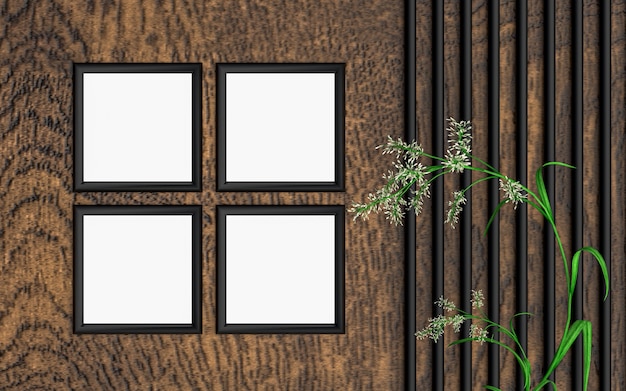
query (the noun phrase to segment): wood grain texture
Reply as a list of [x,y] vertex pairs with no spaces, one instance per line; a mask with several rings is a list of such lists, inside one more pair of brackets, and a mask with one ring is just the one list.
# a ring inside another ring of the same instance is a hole
[[[416,1],[417,24],[416,29],[416,89],[417,95],[416,110],[418,142],[422,144],[426,150],[432,150],[432,113],[433,109],[432,92],[432,80],[433,76],[432,61],[432,40],[433,30],[431,0]],[[416,219],[416,285],[416,326],[420,329],[426,326],[427,319],[432,311],[432,302],[437,299],[432,297],[432,291],[431,280],[433,271],[432,258],[432,232],[430,223],[432,210],[430,203],[425,203],[423,215]],[[432,344],[425,341],[417,341],[416,354],[416,379],[417,389],[432,390],[432,373],[433,369],[432,356]]]
[[[403,390],[403,261],[401,228],[390,226],[382,216],[372,216],[368,222],[354,222],[346,215],[346,335],[217,335],[215,331],[215,205],[301,205],[348,204],[353,200],[361,201],[382,182],[380,176],[392,162],[374,149],[389,135],[400,137],[403,131],[403,1],[277,0],[193,1],[5,1],[0,1],[0,249],[0,390],[95,390]],[[203,193],[72,193],[72,62],[201,62],[203,66]],[[346,193],[216,193],[215,188],[215,64],[219,62],[346,62]],[[73,204],[172,205],[203,204],[203,335],[72,335],[72,208]],[[626,130],[626,4],[622,1],[612,0],[611,267],[612,344],[610,353],[598,351],[599,307],[602,290],[596,266],[586,259],[584,269],[584,317],[594,322],[594,348],[590,389],[600,389],[599,355],[611,353],[612,390],[625,391],[626,327],[626,211],[625,206]],[[598,123],[598,0],[584,0],[584,30],[584,245],[599,246],[600,202]],[[544,120],[543,1],[528,0],[528,175],[531,180],[544,155],[543,134]],[[500,0],[500,167],[509,175],[515,174],[515,1]],[[488,119],[488,1],[472,1],[472,101],[475,155],[486,158]],[[557,2],[556,57],[556,158],[563,161],[571,160],[571,11],[568,2]],[[528,345],[535,378],[541,373],[543,356],[543,218],[531,208],[528,214],[528,312]],[[417,138],[429,152],[433,150],[432,51],[432,0],[417,0]],[[417,327],[423,327],[432,310],[432,212],[428,203],[417,220]],[[445,118],[459,112],[460,8],[456,2],[445,2]],[[505,209],[500,220],[500,319],[507,319],[515,310],[515,212]],[[472,277],[474,287],[487,292],[487,239],[481,235],[487,220],[487,186],[478,186],[472,193],[473,236]],[[445,228],[445,293],[459,299],[459,233]],[[556,178],[557,222],[564,227],[571,222],[571,173],[559,169]],[[417,389],[432,389],[432,346],[428,341],[417,341]],[[487,383],[488,354],[485,345],[472,346],[473,390]],[[459,351],[446,348],[445,389],[459,389]],[[556,317],[557,341],[564,322],[563,271],[557,259]],[[514,390],[514,363],[504,352],[500,361],[502,390]],[[572,389],[570,357],[555,376],[560,390]],[[571,231],[565,227],[562,232],[566,248],[571,247]],[[445,185],[445,194],[459,184],[449,180]]]
[[[403,5],[401,1],[186,1],[106,1],[4,1],[0,3],[0,99],[0,252],[2,256],[0,298],[0,390],[44,389],[49,390],[400,390],[403,386],[403,266],[401,229],[390,227],[382,218],[356,224],[347,216],[346,253],[346,335],[216,335],[215,330],[215,204],[348,204],[353,200],[362,200],[379,182],[381,172],[375,147],[389,134],[400,136],[403,130]],[[346,149],[347,181],[345,193],[215,193],[215,64],[219,62],[346,62]],[[203,204],[203,335],[72,335],[72,208],[73,204],[147,204]],[[201,62],[203,66],[203,193],[72,193],[72,62]]]
[[611,18],[611,154],[611,247],[611,324],[610,329],[612,338],[611,351],[611,385],[612,389],[621,391],[626,390],[626,372],[622,365],[626,359],[626,344],[622,336],[626,335],[626,261],[626,202],[626,159],[623,154],[626,148],[626,72],[623,61],[626,56],[626,30],[622,27],[626,26],[626,3],[622,2],[612,1]]
[[[610,351],[600,351],[600,306],[603,290],[597,265],[589,258],[583,262],[583,317],[594,322],[593,358],[589,388],[601,390],[600,357],[610,354],[612,390],[625,390],[623,361],[626,350],[623,340],[625,319],[624,285],[626,281],[623,265],[625,251],[623,177],[625,161],[623,156],[625,120],[624,115],[625,92],[624,73],[624,3],[612,0],[612,106],[611,236],[612,280],[612,316],[611,323],[612,343]],[[583,1],[583,165],[577,169],[583,171],[583,245],[600,246],[601,214],[599,168],[602,157],[599,141],[599,54],[599,1]],[[544,306],[544,262],[555,262],[555,337],[560,342],[565,321],[566,299],[565,273],[560,258],[545,259],[544,239],[545,221],[534,209],[528,209],[528,310],[534,315],[528,319],[528,351],[536,381],[543,371],[544,321],[547,310]],[[526,158],[530,183],[534,181],[535,170],[545,161],[544,129],[545,125],[544,1],[528,0],[528,77],[527,94],[528,152]],[[500,81],[499,85],[500,167],[506,175],[514,176],[517,168],[516,153],[516,124],[520,119],[516,109],[516,1],[500,0]],[[557,161],[572,162],[575,139],[572,133],[572,55],[571,6],[570,2],[555,2],[555,153]],[[489,114],[488,100],[489,78],[488,38],[489,1],[472,1],[472,8],[472,95],[473,147],[476,156],[487,157]],[[500,221],[500,318],[505,321],[516,312],[516,235],[515,212],[509,207],[502,209]],[[458,74],[459,56],[458,28],[462,18],[456,2],[446,2],[444,53],[446,62],[445,83],[446,116],[457,116],[458,107],[455,99],[462,81]],[[488,290],[488,240],[481,235],[488,218],[486,185],[473,188],[472,201],[473,231],[472,277],[474,289]],[[558,168],[555,172],[555,199],[557,220],[568,258],[572,255],[573,172]],[[458,298],[460,264],[457,234],[445,228],[445,297]],[[431,215],[428,206],[424,215],[418,218],[418,255],[418,284],[431,278],[432,270],[428,262],[433,240],[430,234]],[[474,345],[472,352],[473,390],[487,383],[489,360],[485,346]],[[418,138],[428,151],[432,151],[431,103],[425,94],[422,101],[418,100],[418,120],[425,124],[418,129]],[[455,348],[445,348],[445,390],[459,389],[459,355]],[[515,390],[515,361],[509,354],[502,352],[499,365],[500,387],[504,390]],[[556,373],[556,381],[560,390],[578,389],[571,371],[574,366],[570,353]],[[423,370],[418,364],[418,384],[424,384],[424,389],[431,389],[427,372],[431,355],[429,344],[418,341],[418,363],[423,360]],[[418,286],[417,325],[423,325],[429,313],[429,286]],[[424,74],[424,89],[431,87],[429,60],[419,61],[421,51],[426,57],[432,43],[418,40],[418,74]],[[432,2],[422,2],[423,22],[417,32],[432,37],[431,22]],[[457,184],[452,180],[446,183],[446,192]]]

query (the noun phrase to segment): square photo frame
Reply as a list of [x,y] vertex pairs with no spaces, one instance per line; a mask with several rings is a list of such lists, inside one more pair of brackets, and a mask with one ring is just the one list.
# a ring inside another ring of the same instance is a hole
[[217,64],[217,119],[218,191],[344,191],[345,64],[333,63],[311,64]]
[[201,206],[90,206],[76,205],[74,211],[74,331],[78,334],[85,333],[201,333]]
[[217,206],[217,276],[218,294],[217,333],[345,333],[344,286],[344,218],[345,206]]
[[121,64],[117,63],[74,63],[74,191],[201,191],[201,81],[202,65],[198,63],[148,63]]

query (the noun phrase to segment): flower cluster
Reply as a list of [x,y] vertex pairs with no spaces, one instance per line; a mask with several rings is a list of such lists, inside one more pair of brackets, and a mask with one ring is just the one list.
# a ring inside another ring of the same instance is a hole
[[472,308],[476,308],[481,309],[484,305],[484,296],[481,290],[475,291],[477,290],[472,290],[471,293],[471,300]]
[[[465,321],[473,318],[472,315],[458,309],[452,301],[442,296],[434,303],[447,312],[456,312],[455,314],[447,315],[439,315],[428,320],[428,325],[414,334],[420,340],[427,339],[431,339],[436,343],[443,334],[447,326],[452,326],[454,332],[459,333],[462,325]],[[470,324],[469,337],[481,343],[481,344],[487,340],[488,336],[488,331],[474,324]],[[482,291],[476,291],[472,290],[472,308],[482,308],[484,301],[484,297]]]
[[448,152],[454,151],[455,153],[464,155],[469,157],[471,152],[471,125],[469,121],[462,121],[458,122],[453,118],[449,118],[449,127],[447,128],[449,137],[448,141],[449,145]]
[[462,205],[466,204],[467,200],[464,195],[464,191],[455,191],[453,194],[452,200],[448,202],[449,208],[445,222],[446,223],[450,223],[453,229],[457,225],[459,220],[459,216],[463,208]]
[[[397,159],[394,165],[395,171],[390,171],[382,177],[388,182],[382,188],[368,195],[368,202],[364,204],[354,203],[349,211],[355,214],[354,220],[360,217],[366,219],[371,212],[379,212],[383,210],[389,220],[396,225],[401,225],[407,208],[413,208],[418,215],[422,210],[424,198],[430,197],[429,183],[427,183],[427,167],[418,161],[424,150],[416,142],[406,143],[400,139],[395,140],[389,136],[387,144],[378,146],[377,149],[382,148],[383,154],[396,154]],[[417,190],[412,192],[412,196],[408,201],[404,196],[415,183]]]
[[456,308],[453,302],[452,302],[442,296],[436,301],[435,300],[435,304],[446,311],[450,312],[455,310]]
[[[372,212],[377,213],[383,211],[389,221],[396,225],[402,225],[405,214],[408,209],[413,209],[417,216],[422,212],[425,199],[430,198],[430,186],[435,179],[448,173],[462,173],[466,170],[478,171],[486,174],[488,178],[499,178],[504,203],[512,203],[515,209],[519,203],[527,201],[527,195],[522,184],[492,170],[492,167],[471,155],[471,125],[469,121],[457,121],[453,118],[448,118],[448,146],[444,157],[438,157],[425,153],[423,147],[414,141],[410,143],[388,136],[387,143],[377,147],[384,154],[392,154],[396,156],[396,161],[393,165],[394,169],[383,176],[387,183],[374,193],[369,193],[367,203],[353,203],[349,211],[355,214],[354,219],[360,218],[367,219]],[[450,224],[453,228],[457,226],[463,207],[467,202],[465,194],[469,187],[454,192],[449,203],[445,222]],[[426,165],[420,161],[422,158],[434,160],[435,165]],[[471,167],[474,159],[487,167]]]
[[468,156],[464,154],[458,153],[454,153],[449,150],[445,154],[445,159],[442,164],[443,167],[449,169],[450,172],[455,173],[463,173],[465,168],[470,164],[470,160]]
[[509,203],[513,203],[514,209],[516,209],[518,204],[527,200],[527,195],[524,190],[522,185],[518,181],[512,180],[505,176],[504,179],[499,179],[500,189],[505,195],[505,202]]
[[451,316],[438,315],[437,317],[429,319],[429,323],[426,328],[415,333],[416,339],[422,340],[427,338],[430,339],[437,343],[439,339],[444,333],[446,327],[451,325],[456,333],[460,332],[461,326],[465,320],[465,316],[458,314]]
[[469,333],[469,337],[474,339],[475,341],[480,342],[481,345],[487,340],[488,336],[488,331],[474,324],[471,324],[470,327]]
[[[467,121],[458,122],[450,117],[448,131],[448,146],[443,157],[429,154],[414,141],[410,143],[389,137],[386,144],[379,146],[384,154],[395,154],[394,169],[383,176],[387,183],[382,188],[369,195],[367,204],[354,204],[350,210],[355,214],[355,219],[359,217],[366,219],[371,212],[384,211],[390,223],[401,224],[407,209],[413,208],[417,216],[421,213],[426,199],[430,197],[430,187],[433,182],[444,175],[471,172],[481,174],[476,179],[472,174],[471,183],[463,188],[453,192],[450,198],[446,220],[453,228],[458,224],[463,207],[467,203],[466,192],[476,184],[491,180],[498,180],[502,199],[489,218],[486,230],[490,227],[501,207],[510,202],[515,210],[519,204],[526,203],[541,213],[550,224],[556,240],[568,279],[567,316],[561,342],[551,363],[533,390],[543,389],[549,385],[556,386],[550,378],[576,340],[582,337],[584,346],[584,390],[586,390],[590,371],[592,344],[591,321],[583,319],[572,320],[572,303],[576,286],[578,266],[583,252],[593,255],[601,268],[608,295],[609,277],[606,262],[598,250],[588,246],[579,249],[568,263],[561,238],[554,222],[555,217],[543,178],[542,170],[550,165],[575,169],[571,165],[556,161],[546,162],[536,170],[536,192],[503,174],[490,164],[472,155],[471,124]],[[414,334],[419,339],[430,339],[437,342],[449,325],[457,334],[466,320],[474,322],[469,325],[468,335],[452,343],[454,345],[471,341],[490,343],[504,348],[515,356],[524,377],[524,391],[531,391],[531,365],[527,355],[513,326],[514,320],[518,315],[531,315],[525,312],[516,314],[510,321],[508,327],[490,320],[482,310],[484,297],[481,291],[471,290],[471,309],[466,312],[455,307],[454,303],[442,296],[434,303],[443,310],[436,313],[434,318],[430,318],[426,327]],[[490,330],[499,335],[505,336],[515,345],[511,347],[489,335]],[[492,386],[485,386],[489,389],[500,389]],[[471,314],[477,308],[478,315]],[[571,263],[572,273],[568,272]]]
[[468,121],[464,121],[458,122],[452,118],[447,119],[449,123],[448,132],[448,148],[445,154],[445,158],[442,163],[442,167],[449,169],[450,172],[455,173],[463,173],[465,168],[471,165],[471,133],[470,135],[471,126]]

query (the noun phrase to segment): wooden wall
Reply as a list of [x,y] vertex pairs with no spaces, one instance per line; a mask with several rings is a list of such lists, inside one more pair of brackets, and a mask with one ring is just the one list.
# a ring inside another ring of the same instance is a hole
[[[387,164],[374,149],[389,134],[398,138],[404,130],[404,5],[402,1],[243,1],[7,1],[0,2],[0,287],[0,388],[8,390],[41,389],[158,389],[291,390],[404,390],[404,336],[402,231],[378,216],[357,224],[347,215],[346,256],[346,335],[215,335],[215,204],[350,204],[378,186]],[[594,323],[594,345],[590,389],[625,390],[623,362],[626,358],[625,225],[624,193],[626,106],[626,3],[619,1],[421,1],[416,2],[417,139],[430,151],[442,146],[446,118],[473,119],[475,155],[497,162],[505,174],[533,181],[535,168],[549,157],[579,165],[578,171],[555,169],[553,182],[557,219],[568,255],[577,244],[597,246],[610,261],[612,289],[608,304],[602,304],[598,268],[585,260],[581,303],[582,315]],[[78,204],[203,204],[203,335],[73,335],[72,330],[72,206]],[[215,64],[221,62],[346,62],[346,192],[337,193],[215,193]],[[72,191],[72,62],[201,62],[203,66],[203,192],[197,193],[76,193]],[[481,236],[494,200],[490,186],[476,187],[471,196],[471,215],[455,231],[441,225],[448,195],[460,183],[447,180],[417,221],[417,327],[432,315],[432,301],[442,292],[457,303],[467,303],[469,289],[481,289],[502,321],[525,306],[531,312],[526,331],[530,357],[537,373],[564,323],[565,290],[561,263],[553,259],[541,216],[531,210],[505,208],[492,234]],[[494,380],[505,390],[517,389],[513,357],[481,346],[447,348],[417,340],[416,389],[470,390]],[[555,375],[559,389],[580,389],[575,361],[569,357]],[[544,277],[554,270],[554,287]],[[603,9],[610,4],[610,25]],[[572,4],[581,4],[578,20]]]
[[[362,199],[379,181],[375,147],[390,133],[400,137],[403,127],[403,6],[401,2],[375,1],[176,1],[4,1],[0,3],[0,255],[0,390],[44,389],[49,390],[399,390],[403,385],[402,290],[402,231],[381,219],[358,225],[346,216],[346,335],[216,335],[215,205],[308,204],[349,204],[352,199]],[[202,305],[203,333],[199,335],[73,335],[72,330],[72,206],[80,204],[148,205],[153,204],[199,204],[203,206],[203,288]],[[216,123],[216,64],[222,62],[334,62],[346,64],[346,191],[329,193],[216,193]],[[198,193],[73,192],[72,62],[202,62],[203,191]]]
[[[574,306],[573,318],[584,318],[593,321],[593,356],[589,390],[624,390],[625,327],[624,202],[625,81],[624,76],[625,5],[619,1],[417,1],[417,135],[428,151],[443,151],[446,135],[442,133],[445,117],[473,120],[473,152],[511,177],[519,178],[534,189],[534,172],[544,161],[557,160],[578,166],[577,171],[560,168],[546,171],[546,182],[556,210],[556,219],[568,258],[581,246],[594,246],[602,252],[610,264],[612,291],[605,303],[599,269],[591,257],[585,259]],[[446,180],[433,194],[431,211],[417,219],[417,327],[423,327],[432,310],[431,302],[442,294],[469,309],[470,289],[482,289],[486,294],[487,314],[505,323],[515,312],[528,311],[534,315],[516,325],[533,365],[534,380],[541,374],[561,338],[566,318],[567,285],[558,251],[541,215],[533,209],[504,207],[487,236],[482,236],[487,220],[499,201],[498,183],[479,185],[473,190],[461,223],[454,230],[442,225],[450,193],[478,174]],[[494,346],[474,344],[451,348],[417,341],[417,389],[470,390],[486,384],[498,385],[506,390],[523,389],[513,356]],[[577,346],[554,376],[559,389],[582,390],[582,349]],[[446,337],[446,344],[459,336]]]

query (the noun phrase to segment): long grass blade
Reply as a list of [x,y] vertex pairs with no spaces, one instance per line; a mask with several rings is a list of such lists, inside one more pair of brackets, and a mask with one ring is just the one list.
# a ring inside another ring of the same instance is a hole
[[577,251],[574,255],[572,259],[572,274],[570,284],[570,295],[574,292],[577,280],[577,276],[579,269],[580,258],[581,258],[583,252],[587,252],[593,255],[597,261],[602,271],[605,284],[605,293],[604,300],[608,299],[609,289],[609,280],[608,269],[605,261],[601,253],[596,249],[592,247],[586,246]]
[[575,169],[575,167],[571,165],[565,163],[552,161],[545,163],[536,171],[535,178],[539,197],[542,205],[545,209],[551,216],[553,215],[550,202],[543,177],[543,168],[550,166],[560,166],[568,168]]
[[583,340],[583,355],[584,377],[584,391],[586,391],[588,387],[589,374],[590,374],[591,359],[592,335],[592,325],[590,321],[585,321],[584,326],[582,330]]
[[507,201],[506,199],[501,201],[500,202],[496,208],[490,217],[490,218],[483,233],[483,237],[484,236],[486,235],[496,216],[500,209],[505,205]]
[[542,171],[545,166],[546,165],[542,166],[536,171],[535,178],[537,189],[537,191],[540,201],[541,208],[545,210],[546,214],[552,215],[552,212],[548,195],[543,177]]
[[546,378],[557,368],[573,344],[581,333],[583,334],[583,339],[588,338],[584,336],[587,333],[591,334],[591,323],[586,320],[578,320],[573,323],[564,336],[550,365],[543,378]]
[[[503,348],[512,354],[524,372],[526,378],[530,379],[530,364],[528,359],[523,358],[513,349],[507,345],[499,341],[492,338],[485,338],[483,342],[494,344],[499,346]],[[448,346],[452,346],[468,342],[479,341],[478,337],[472,337],[460,339],[456,341],[451,342]]]

